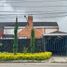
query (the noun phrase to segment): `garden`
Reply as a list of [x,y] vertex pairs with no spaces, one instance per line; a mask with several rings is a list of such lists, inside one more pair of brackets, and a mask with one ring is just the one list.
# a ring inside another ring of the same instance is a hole
[[0,61],[4,61],[13,60],[44,60],[49,59],[52,55],[52,53],[50,52],[45,52],[33,53],[19,53],[13,54],[15,53],[11,53],[3,52],[5,53],[0,53]]
[[16,17],[16,21],[14,29],[14,39],[13,48],[13,52],[12,53],[8,52],[0,52],[0,61],[9,61],[18,60],[16,61],[21,60],[38,60],[36,61],[40,60],[43,61],[41,60],[46,60],[50,58],[51,58],[52,54],[52,52],[46,52],[48,51],[44,52],[36,52],[37,48],[36,49],[35,42],[36,42],[35,39],[35,35],[34,28],[32,26],[31,34],[30,43],[28,48],[24,48],[23,52],[21,53],[20,51],[18,54],[18,48],[19,50],[18,45],[19,45],[18,42],[18,34],[17,36],[18,28],[19,25],[18,24],[18,19]]

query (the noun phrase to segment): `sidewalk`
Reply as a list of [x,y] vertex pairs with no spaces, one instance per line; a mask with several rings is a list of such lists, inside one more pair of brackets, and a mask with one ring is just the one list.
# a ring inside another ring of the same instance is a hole
[[67,67],[67,64],[65,63],[61,64],[63,63],[0,63],[0,67]]
[[57,57],[51,57],[53,58],[49,59],[49,63],[67,63],[67,57],[55,56]]

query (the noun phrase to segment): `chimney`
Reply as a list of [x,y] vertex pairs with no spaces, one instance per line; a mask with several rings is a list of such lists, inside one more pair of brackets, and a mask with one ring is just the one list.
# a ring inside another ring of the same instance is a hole
[[33,17],[32,16],[28,16],[28,21],[27,19],[28,25],[32,27],[33,25]]

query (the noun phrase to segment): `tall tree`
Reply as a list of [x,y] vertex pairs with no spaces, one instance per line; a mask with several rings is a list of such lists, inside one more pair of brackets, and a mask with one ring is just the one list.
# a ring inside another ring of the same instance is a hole
[[13,53],[16,54],[18,50],[18,38],[17,34],[18,30],[18,18],[16,16],[16,21],[14,29],[14,40],[13,49]]
[[31,30],[31,34],[30,45],[30,52],[34,53],[36,49],[35,46],[35,33],[34,29]]

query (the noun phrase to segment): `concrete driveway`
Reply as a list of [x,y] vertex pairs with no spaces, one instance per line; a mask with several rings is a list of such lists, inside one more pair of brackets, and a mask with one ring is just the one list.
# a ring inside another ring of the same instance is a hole
[[67,67],[67,63],[0,63],[0,67]]

